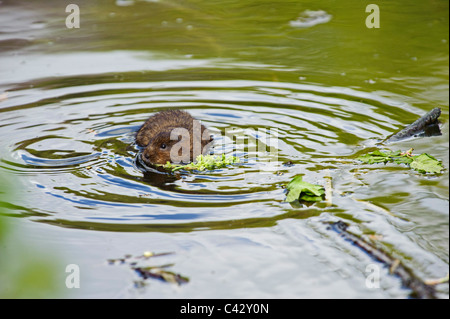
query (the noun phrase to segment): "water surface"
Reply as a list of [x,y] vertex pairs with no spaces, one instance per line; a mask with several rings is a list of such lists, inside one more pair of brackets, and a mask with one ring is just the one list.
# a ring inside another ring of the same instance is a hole
[[[81,14],[80,29],[67,29],[65,7],[57,1],[38,3],[3,1],[0,5],[0,174],[15,184],[16,196],[2,199],[6,215],[16,217],[23,237],[46,249],[58,251],[66,263],[81,265],[83,288],[66,294],[77,297],[236,298],[406,298],[410,292],[381,265],[381,288],[368,289],[366,266],[378,262],[325,228],[328,221],[344,220],[357,235],[378,235],[378,244],[422,279],[445,277],[448,266],[448,2],[416,3],[380,3],[381,29],[367,29],[365,5],[347,1],[279,1],[78,1]],[[135,161],[139,150],[133,145],[134,133],[151,113],[172,108],[185,109],[211,129],[216,139],[215,153],[241,156],[241,163],[225,169],[172,175],[142,171]],[[381,147],[379,143],[436,106],[441,107],[442,136],[411,140],[387,146],[392,150],[414,148],[416,153],[428,153],[443,161],[444,173],[430,177],[397,165],[360,165],[355,157]],[[155,264],[173,263],[171,270],[191,279],[181,286],[150,280],[148,286],[137,288],[133,283],[137,277],[128,266],[110,265],[106,260],[127,254],[138,255],[148,251],[175,253],[155,260]],[[285,203],[285,185],[299,173],[307,181],[324,186],[330,179],[333,191],[332,206],[323,202],[309,206]],[[250,147],[261,143],[278,156],[268,162]],[[249,147],[241,149],[233,138],[245,136]],[[448,299],[448,284],[436,287],[440,296]],[[269,138],[277,138],[271,149]]]

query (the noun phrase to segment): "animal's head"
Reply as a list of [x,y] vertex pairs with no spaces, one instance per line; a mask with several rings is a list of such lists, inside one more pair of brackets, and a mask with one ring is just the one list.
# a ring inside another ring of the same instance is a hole
[[190,162],[199,155],[206,153],[213,140],[212,136],[209,135],[207,129],[203,130],[204,139],[196,135],[192,136],[188,130],[184,128],[172,128],[158,133],[149,143],[142,152],[141,157],[146,164],[166,164],[167,162],[176,163],[182,163],[186,164]]
[[158,134],[152,139],[142,152],[141,157],[144,162],[149,165],[154,164],[165,164],[168,162],[173,162],[171,159],[171,153],[172,147],[177,143],[181,141],[177,140],[172,140],[170,137],[170,131],[163,131]]

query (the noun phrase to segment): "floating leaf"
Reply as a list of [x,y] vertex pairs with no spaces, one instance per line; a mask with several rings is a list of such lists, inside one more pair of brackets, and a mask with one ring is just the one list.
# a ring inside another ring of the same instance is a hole
[[357,160],[369,164],[383,163],[392,162],[398,164],[404,164],[408,165],[412,168],[422,173],[440,173],[443,168],[441,163],[436,159],[430,155],[424,153],[419,155],[413,156],[412,154],[413,148],[405,152],[397,151],[393,152],[391,151],[383,152],[378,150],[358,157]]
[[410,167],[420,172],[436,173],[440,173],[443,168],[441,164],[438,160],[426,153],[424,153],[413,157],[413,161],[411,162]]
[[322,186],[309,183],[302,180],[302,176],[299,175],[293,178],[286,187],[289,192],[286,198],[285,202],[292,202],[296,200],[311,201],[315,202],[322,200],[325,193],[324,189]]
[[400,156],[402,157],[392,158],[392,159],[394,163],[399,164],[403,164],[410,165],[413,160],[411,157],[404,156]]
[[226,156],[224,153],[220,156],[208,155],[199,155],[194,162],[184,165],[174,164],[167,162],[163,167],[170,170],[174,171],[182,169],[187,170],[196,170],[198,171],[211,170],[223,168],[231,164],[237,163],[240,161],[238,157],[230,156]]
[[[364,155],[363,155],[357,158],[357,160],[361,161],[368,164],[382,163],[386,163],[402,157],[401,152],[402,151],[390,152],[382,152],[378,150],[375,151]],[[406,156],[403,158],[407,158]]]

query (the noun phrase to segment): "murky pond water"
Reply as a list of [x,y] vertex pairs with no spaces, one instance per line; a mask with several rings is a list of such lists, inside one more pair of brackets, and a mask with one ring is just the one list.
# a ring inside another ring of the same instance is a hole
[[[3,1],[0,6],[0,175],[15,185],[15,196],[1,199],[5,215],[14,216],[23,237],[46,249],[58,251],[64,263],[80,265],[81,289],[63,289],[63,294],[76,297],[241,298],[249,297],[290,298],[376,298],[407,297],[411,292],[381,264],[325,227],[327,222],[342,220],[349,224],[353,233],[376,236],[378,245],[407,266],[422,280],[446,276],[448,269],[448,2],[380,4],[381,28],[367,29],[365,5],[348,1],[301,1],[129,1],[78,1],[81,28],[67,29],[65,7],[57,1],[36,2]],[[135,131],[154,112],[173,108],[185,109],[211,129],[216,141],[214,153],[240,156],[241,162],[225,169],[203,172],[171,174],[143,171],[136,162],[138,149],[133,144]],[[354,160],[357,156],[381,147],[404,150],[413,147],[417,153],[428,153],[443,161],[445,172],[437,175],[424,175],[399,165],[362,165]],[[150,279],[145,287],[135,286],[136,274],[127,266],[112,265],[106,260],[127,254],[138,255],[146,251],[174,253],[154,260],[154,264],[172,263],[171,270],[189,278],[189,283],[180,286]],[[441,107],[442,136],[416,139],[384,146],[379,143],[436,106]],[[313,184],[332,184],[332,204],[322,202],[309,206],[285,203],[285,185],[297,174]],[[375,264],[381,269],[380,288],[367,287],[367,266]],[[448,285],[437,285],[438,296],[448,298]],[[246,143],[244,148],[237,142],[241,137]]]

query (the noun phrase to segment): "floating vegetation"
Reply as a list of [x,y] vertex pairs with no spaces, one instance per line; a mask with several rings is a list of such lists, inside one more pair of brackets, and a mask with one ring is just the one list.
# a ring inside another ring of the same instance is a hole
[[308,202],[316,202],[320,201],[324,199],[325,191],[322,186],[313,184],[304,181],[300,175],[293,178],[286,187],[289,192],[286,198],[285,202],[292,202],[296,200]]
[[167,162],[163,167],[172,171],[183,170],[194,170],[201,171],[218,169],[226,167],[229,165],[240,162],[239,158],[234,156],[226,156],[224,153],[220,156],[208,155],[198,155],[195,161],[185,165],[174,164]]
[[429,154],[425,153],[418,155],[413,155],[412,153],[413,149],[412,148],[405,152],[399,151],[389,151],[383,152],[379,150],[360,156],[356,159],[362,162],[369,164],[384,163],[384,164],[389,162],[399,164],[406,164],[411,168],[421,173],[434,173],[432,174],[440,173],[443,169],[441,162]]

